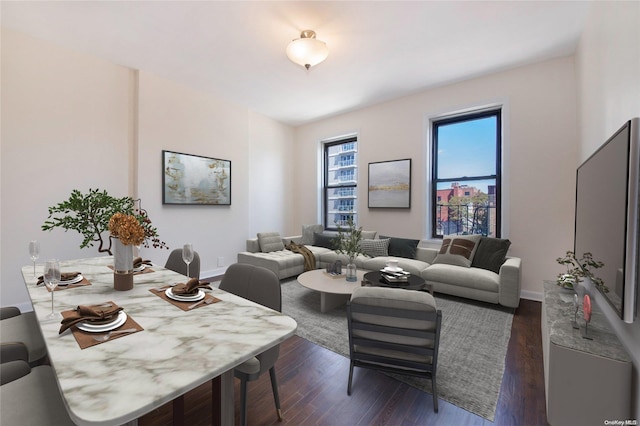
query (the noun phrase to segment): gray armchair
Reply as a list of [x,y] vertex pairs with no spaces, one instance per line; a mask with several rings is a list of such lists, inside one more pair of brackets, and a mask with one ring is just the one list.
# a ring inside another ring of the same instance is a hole
[[353,291],[351,299],[347,304],[347,312],[349,339],[350,365],[347,394],[351,395],[354,366],[393,373],[406,374],[431,379],[434,411],[438,412],[438,404],[436,380],[438,353],[442,314],[436,307],[435,301],[431,295],[425,292],[383,287],[359,287]]
[[45,362],[47,354],[47,350],[37,318],[34,312],[29,312],[21,313],[17,307],[2,307],[0,310],[0,339],[1,343],[19,342],[23,343],[27,348],[28,356],[25,360],[33,366]]
[[26,361],[28,357],[28,350],[25,345],[18,343],[2,343],[0,347],[0,358],[3,362],[0,366],[0,374],[2,381],[0,388],[0,424],[5,425],[72,425],[76,424],[70,418],[59,390],[54,370],[49,365],[43,365],[31,368]]
[[[186,263],[182,260],[182,248],[178,249],[174,249],[170,254],[166,262],[165,267],[186,276],[187,274],[187,267]],[[198,253],[194,251],[194,257],[193,261],[189,264],[189,278],[199,278],[200,274],[200,258]]]
[[[280,281],[276,274],[268,269],[248,264],[241,264],[237,263],[228,267],[220,284],[219,288],[223,290],[280,312],[281,308],[281,292]],[[268,370],[269,371],[278,419],[282,420],[275,369],[274,365],[278,358],[280,345],[277,345],[248,360],[234,369],[234,374],[241,382],[241,390],[240,425],[246,425],[246,408],[247,382],[258,379],[261,374]]]

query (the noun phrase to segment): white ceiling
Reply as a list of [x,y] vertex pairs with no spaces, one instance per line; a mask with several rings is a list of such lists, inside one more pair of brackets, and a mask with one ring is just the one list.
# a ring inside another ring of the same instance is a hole
[[[149,72],[217,96],[287,124],[296,125],[403,96],[433,87],[531,63],[572,54],[577,46],[589,5],[582,1],[408,1],[326,1],[256,2],[234,1],[93,1],[49,2],[1,1],[1,21],[3,26],[132,68]],[[288,60],[285,54],[286,45],[304,29],[316,30],[317,38],[326,42],[330,51],[328,59],[308,72]]]

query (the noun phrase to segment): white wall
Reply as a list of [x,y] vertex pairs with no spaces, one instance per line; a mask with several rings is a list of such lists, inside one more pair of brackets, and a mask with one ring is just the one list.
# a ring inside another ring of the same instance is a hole
[[[560,270],[554,259],[573,246],[574,165],[577,157],[577,134],[575,70],[572,58],[562,58],[434,89],[390,102],[296,128],[297,157],[296,162],[301,170],[312,171],[300,175],[298,223],[313,223],[317,216],[317,145],[319,140],[353,131],[359,131],[359,208],[358,212],[360,225],[385,235],[415,238],[427,238],[427,167],[428,119],[439,114],[499,103],[504,105],[504,168],[506,237],[512,241],[510,253],[523,259],[523,296],[535,298],[541,297],[543,280],[554,278]],[[411,209],[388,211],[367,208],[368,162],[412,158],[412,182]]]
[[[579,92],[580,152],[578,164],[584,161],[626,121],[633,117],[640,117],[640,2],[593,2],[576,57]],[[598,305],[606,315],[634,362],[633,418],[640,419],[640,328],[640,318],[633,324],[626,324],[619,319],[598,292],[592,291]]]
[[[26,245],[30,239],[39,239],[43,245],[40,261],[53,257],[69,259],[99,255],[96,247],[79,250],[81,236],[73,231],[41,232],[40,227],[48,216],[47,208],[67,199],[74,188],[86,193],[89,188],[105,189],[113,196],[139,196],[164,242],[177,249],[188,240],[200,254],[202,276],[218,273],[236,260],[237,253],[245,249],[245,240],[264,228],[292,234],[291,194],[295,183],[291,161],[294,134],[291,128],[243,108],[152,75],[98,60],[6,29],[2,29],[1,228],[1,306],[17,305],[26,311],[31,308],[20,270],[30,262]],[[161,194],[163,149],[232,160],[232,206],[164,206]],[[169,251],[143,248],[141,255],[163,265]]]
[[27,247],[29,239],[41,240],[41,262],[50,258],[68,259],[98,255],[97,247],[80,250],[81,234],[58,229],[44,233],[40,228],[48,215],[48,207],[67,199],[73,189],[103,188],[114,194],[126,197],[129,183],[129,152],[131,121],[128,109],[130,95],[131,73],[129,69],[82,55],[3,29],[2,34],[1,104],[2,108],[1,151],[1,277],[0,296],[2,305],[18,305],[22,308],[30,306],[20,268],[30,263]]

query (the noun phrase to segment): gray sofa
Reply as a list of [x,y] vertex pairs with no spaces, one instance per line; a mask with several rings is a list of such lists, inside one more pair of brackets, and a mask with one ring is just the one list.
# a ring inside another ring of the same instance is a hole
[[[506,256],[507,244],[505,249],[503,244],[502,249],[504,254],[498,253],[498,263],[490,250],[488,256],[493,257],[493,265],[474,264],[471,260],[465,259],[460,260],[444,250],[417,246],[407,251],[390,250],[393,255],[371,257],[358,255],[355,261],[357,268],[367,270],[378,270],[384,268],[388,260],[393,259],[398,261],[398,266],[412,274],[420,276],[433,286],[435,292],[487,302],[515,308],[519,305],[521,286],[521,258]],[[304,244],[314,255],[316,262],[316,268],[324,268],[340,259],[345,266],[348,261],[347,257],[329,248],[320,246],[317,240],[310,244],[313,238],[306,235],[281,238],[277,233],[263,233],[257,238],[248,239],[246,243],[246,251],[238,253],[237,261],[264,267],[273,271],[281,279],[299,275],[304,272],[304,259],[302,255],[283,248],[292,241],[298,244]],[[477,250],[480,259],[480,247],[485,241],[479,236],[456,236],[454,240],[463,239],[478,239],[472,256]],[[390,237],[380,237],[380,239],[387,238],[401,242],[418,240],[394,239]],[[509,240],[486,239],[504,242]],[[322,233],[330,238],[331,234]]]

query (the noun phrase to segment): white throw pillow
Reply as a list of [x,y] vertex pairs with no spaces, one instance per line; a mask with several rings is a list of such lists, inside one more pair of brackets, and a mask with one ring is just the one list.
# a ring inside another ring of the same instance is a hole
[[440,250],[433,263],[435,264],[440,263],[466,267],[470,267],[477,248],[481,239],[481,235],[448,235],[443,237],[443,242]]
[[257,236],[260,247],[261,252],[266,253],[275,251],[284,250],[284,245],[280,236],[279,232],[267,232],[265,233],[258,233]]
[[388,256],[388,250],[390,239],[361,239],[360,242],[360,249],[367,255],[371,257]]

